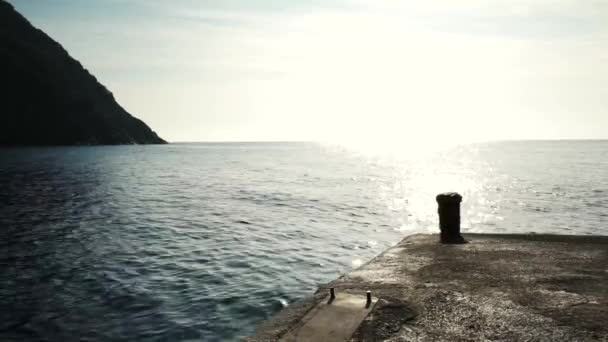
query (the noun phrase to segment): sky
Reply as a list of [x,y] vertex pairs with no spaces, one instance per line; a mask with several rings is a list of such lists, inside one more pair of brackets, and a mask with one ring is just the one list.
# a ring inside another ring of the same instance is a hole
[[399,144],[426,141],[467,141],[533,139],[608,139],[608,1],[580,0],[400,0],[53,0],[9,0],[25,17],[56,40],[109,88],[123,107],[150,125],[160,136],[172,142],[189,141],[237,141],[314,140],[360,144]]

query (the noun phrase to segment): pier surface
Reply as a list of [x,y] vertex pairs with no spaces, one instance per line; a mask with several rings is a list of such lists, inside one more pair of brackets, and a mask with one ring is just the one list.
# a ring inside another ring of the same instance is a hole
[[[272,319],[262,324],[250,341],[276,341],[301,332],[317,311],[330,316],[323,319],[327,324],[318,325],[317,331],[310,332],[324,340],[381,341],[608,341],[608,236],[506,235],[464,234],[467,244],[446,245],[438,243],[438,235],[415,235],[408,237],[361,267],[322,287],[311,297],[289,306]],[[374,306],[364,314],[365,318],[345,336],[343,330],[337,339],[332,338],[329,330],[341,329],[341,315],[322,310],[328,306],[328,291],[334,287],[337,299],[341,295],[364,296],[369,289],[376,300]]]

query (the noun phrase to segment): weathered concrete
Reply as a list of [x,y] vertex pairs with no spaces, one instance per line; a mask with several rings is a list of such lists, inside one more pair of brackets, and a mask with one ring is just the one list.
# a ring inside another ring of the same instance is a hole
[[344,341],[349,339],[374,307],[378,299],[373,299],[368,307],[365,296],[342,293],[336,296],[333,300],[320,302],[305,315],[299,324],[295,326],[280,339],[281,342],[307,342],[330,341]]
[[368,289],[379,299],[371,312],[351,337],[352,341],[608,341],[608,237],[535,235],[498,235],[464,234],[468,244],[447,245],[438,243],[437,235],[418,235],[410,236],[360,268],[319,289],[314,296],[287,308],[271,320],[261,325],[251,341],[275,341],[299,324],[308,312],[319,303],[327,300],[328,287],[336,287],[336,293],[349,293],[364,296]]

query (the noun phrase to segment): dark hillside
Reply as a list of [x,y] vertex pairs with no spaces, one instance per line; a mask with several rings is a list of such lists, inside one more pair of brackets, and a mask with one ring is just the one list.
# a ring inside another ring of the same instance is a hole
[[40,30],[34,27],[6,1],[0,0],[0,145],[68,145],[91,144],[153,144],[166,143],[142,121],[132,116],[116,102],[111,92],[107,89],[76,60],[72,58],[62,46]]

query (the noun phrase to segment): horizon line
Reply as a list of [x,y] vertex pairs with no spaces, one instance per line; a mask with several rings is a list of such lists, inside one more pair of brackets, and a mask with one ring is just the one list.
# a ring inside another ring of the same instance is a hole
[[[179,141],[168,141],[169,144],[181,144],[204,143],[256,143],[326,143],[341,144],[340,142],[336,142],[317,140],[203,140],[197,141],[187,140]],[[484,140],[464,142],[455,142],[455,144],[467,144],[484,143],[507,142],[542,142],[571,141],[608,141],[608,137],[604,138],[561,138],[553,139],[539,138],[511,139]]]

